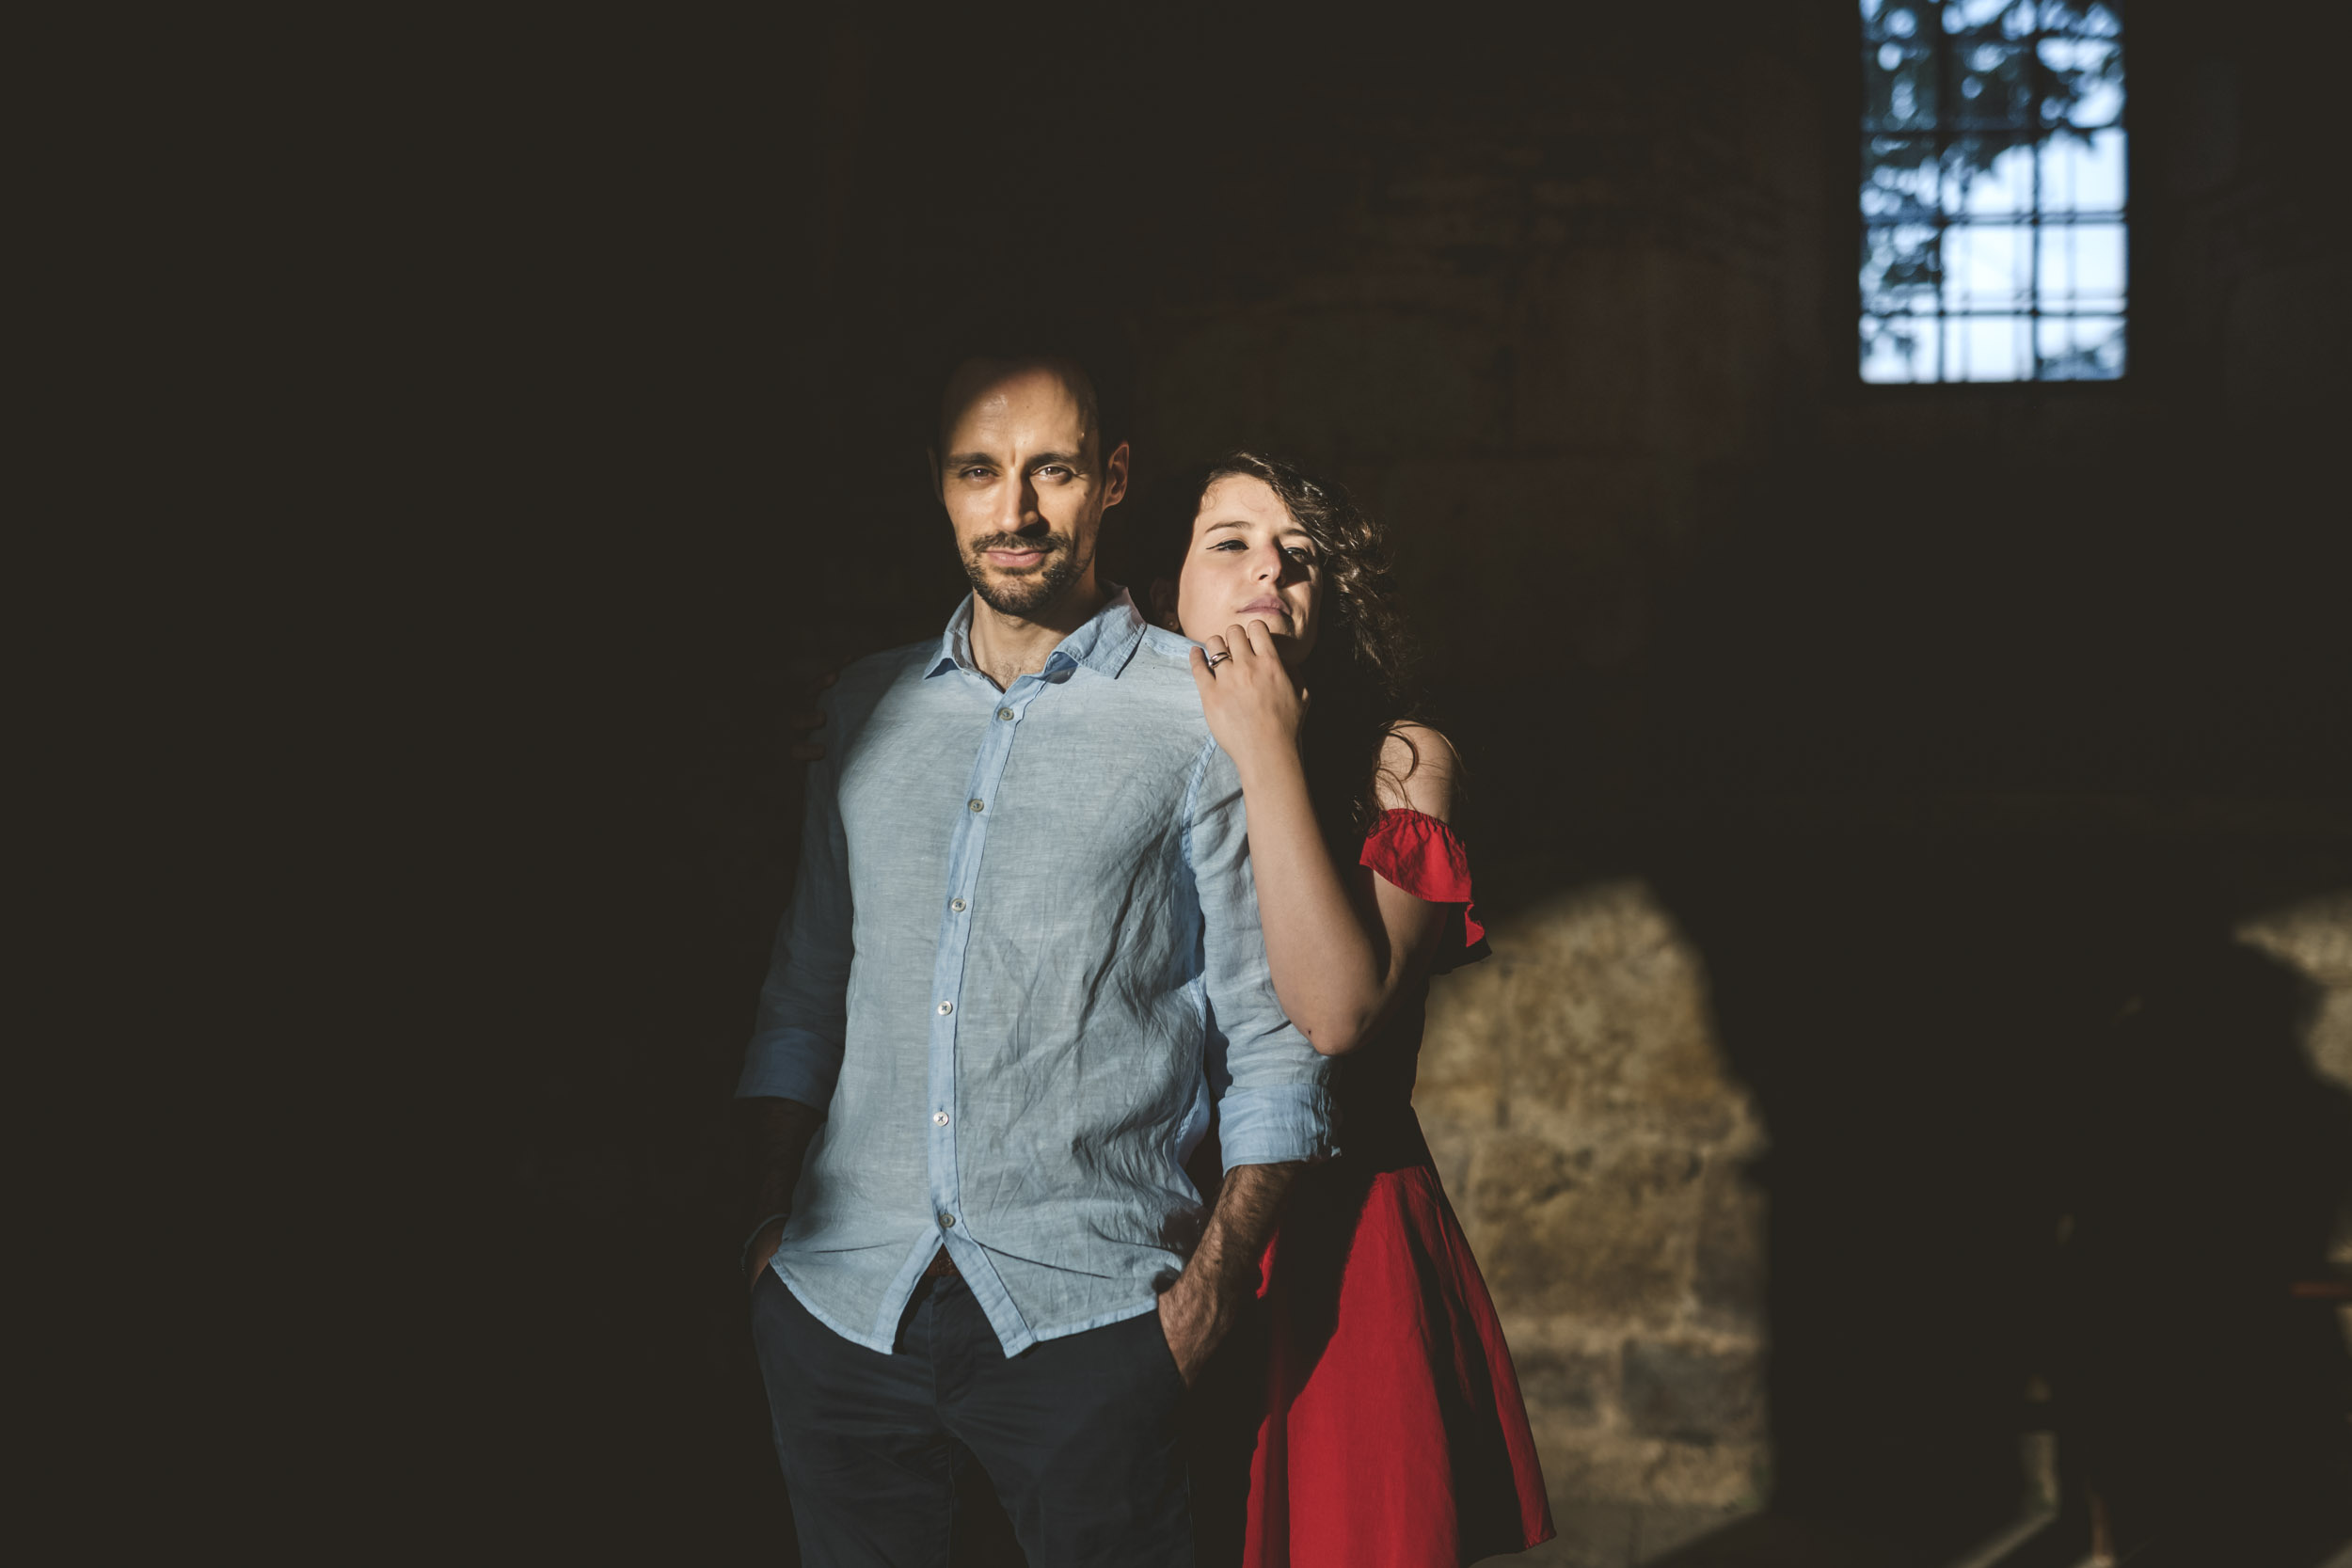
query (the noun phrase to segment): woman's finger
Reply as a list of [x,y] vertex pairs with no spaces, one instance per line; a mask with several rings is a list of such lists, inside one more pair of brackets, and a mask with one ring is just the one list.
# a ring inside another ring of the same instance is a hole
[[1275,653],[1270,631],[1263,621],[1254,619],[1248,624],[1245,634],[1251,651],[1262,656],[1274,657]]
[[1189,659],[1192,673],[1197,685],[1204,689],[1215,682],[1214,667],[1208,664],[1206,651],[1200,647],[1190,649]]

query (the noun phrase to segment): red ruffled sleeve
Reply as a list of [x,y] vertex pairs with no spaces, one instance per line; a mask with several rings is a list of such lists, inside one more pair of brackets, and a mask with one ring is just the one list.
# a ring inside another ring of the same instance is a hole
[[1359,862],[1397,887],[1427,902],[1460,906],[1463,936],[1461,949],[1441,953],[1437,968],[1439,974],[1488,955],[1484,927],[1476,917],[1465,846],[1445,823],[1415,810],[1393,809],[1383,812],[1365,840]]

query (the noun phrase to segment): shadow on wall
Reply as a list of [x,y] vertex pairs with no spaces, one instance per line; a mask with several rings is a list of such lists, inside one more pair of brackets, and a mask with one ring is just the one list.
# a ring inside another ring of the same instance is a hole
[[[2090,1494],[2104,1500],[2122,1545],[2156,1535],[2185,1561],[2312,1564],[2349,1530],[2351,1376],[2343,1338],[2326,1307],[2294,1297],[2294,1282],[2320,1277],[2352,1178],[2352,1096],[2315,1075],[2302,1052],[2315,990],[2303,973],[2232,936],[2244,911],[2149,843],[1947,833],[1686,832],[1654,883],[1705,956],[1722,1049],[1762,1111],[1772,1147],[1753,1169],[1770,1202],[1770,1402],[1776,1513],[1870,1544],[1855,1560],[1942,1562],[2015,1520],[2032,1487],[2020,1439],[2054,1420],[2066,1513],[2040,1549],[2081,1555]],[[1687,1561],[1738,1560],[1738,1527]]]

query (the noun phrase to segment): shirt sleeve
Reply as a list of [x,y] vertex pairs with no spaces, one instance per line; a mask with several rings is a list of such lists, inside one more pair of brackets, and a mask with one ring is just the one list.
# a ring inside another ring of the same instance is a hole
[[1239,780],[1231,759],[1212,744],[1197,771],[1188,823],[1187,850],[1202,919],[1203,970],[1214,1031],[1224,1040],[1218,1129],[1224,1166],[1320,1160],[1334,1154],[1334,1121],[1329,1084],[1333,1067],[1284,1016],[1273,988],[1248,850],[1247,825]]
[[830,691],[821,702],[826,717],[827,754],[809,767],[799,866],[792,899],[779,925],[736,1098],[774,1097],[795,1100],[822,1111],[829,1105],[842,1059],[846,1028],[846,993],[852,954],[851,904],[846,840],[838,804],[839,757],[848,738]]

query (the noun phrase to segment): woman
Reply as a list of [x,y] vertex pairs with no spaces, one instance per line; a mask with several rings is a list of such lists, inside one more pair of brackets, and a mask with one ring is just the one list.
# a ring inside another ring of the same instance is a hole
[[1267,1372],[1248,1486],[1245,1560],[1252,1568],[1422,1568],[1526,1549],[1554,1534],[1513,1367],[1489,1300],[1409,1104],[1429,976],[1486,956],[1461,843],[1450,828],[1461,768],[1445,736],[1408,717],[1404,646],[1376,526],[1342,492],[1276,460],[1244,451],[1207,467],[1159,513],[1152,616],[1203,645],[1191,656],[1209,726],[1241,776],[1268,958],[1283,1009],[1320,1052],[1343,1058],[1339,1074],[1342,1156],[1303,1177],[1263,1263]]

